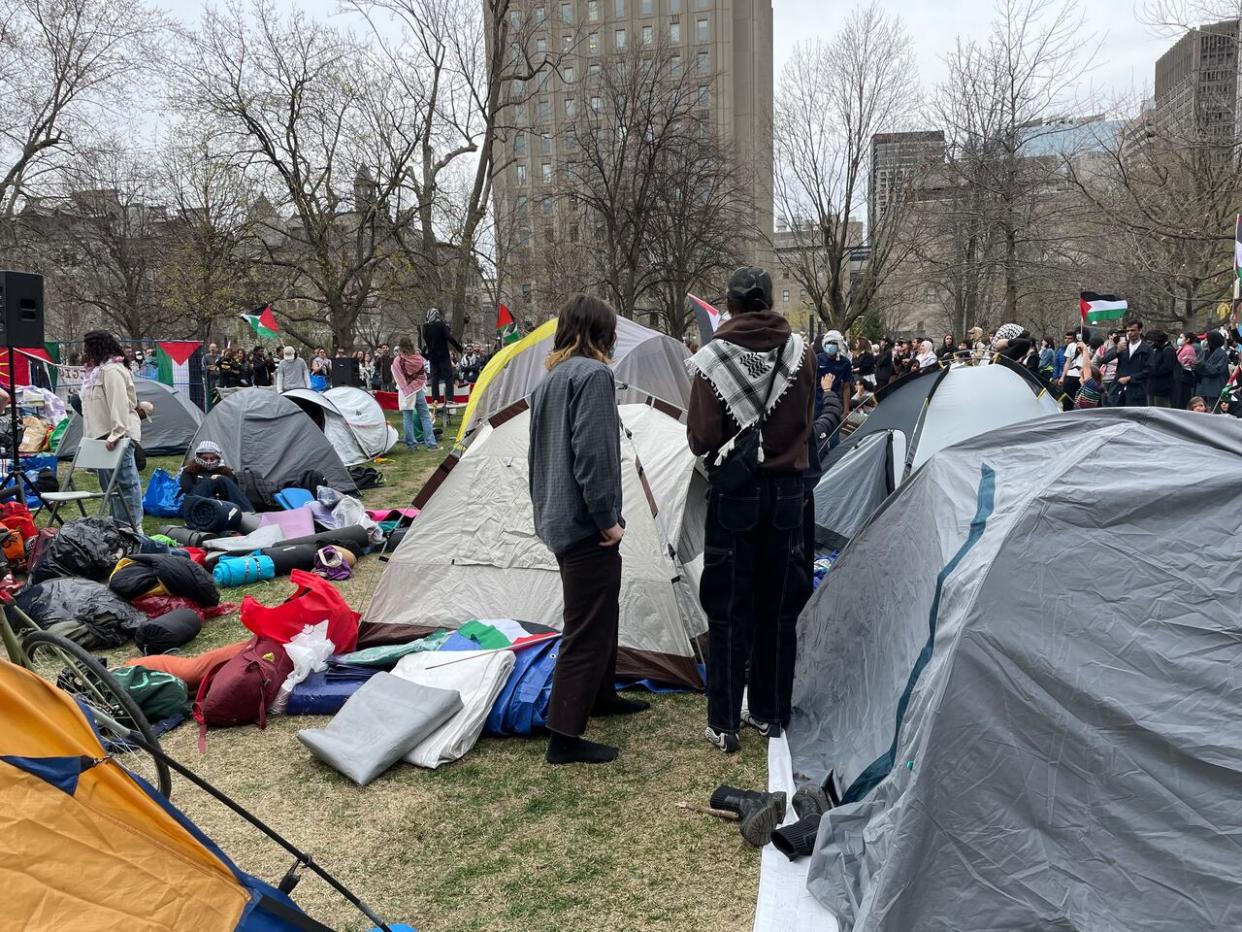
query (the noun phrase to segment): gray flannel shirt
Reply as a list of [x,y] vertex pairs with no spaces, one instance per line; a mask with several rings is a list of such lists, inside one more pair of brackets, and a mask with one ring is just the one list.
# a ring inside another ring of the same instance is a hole
[[545,377],[531,398],[529,480],[536,534],[554,554],[559,554],[617,524],[623,523],[620,454],[620,428],[615,395],[615,382],[611,368],[593,359],[577,356],[564,361]]

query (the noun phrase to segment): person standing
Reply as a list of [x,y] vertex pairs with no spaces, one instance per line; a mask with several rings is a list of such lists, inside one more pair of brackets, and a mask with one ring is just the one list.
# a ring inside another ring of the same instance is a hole
[[[136,529],[142,526],[142,488],[135,457],[135,445],[141,441],[141,429],[132,372],[126,363],[124,354],[116,338],[109,331],[93,330],[84,335],[85,366],[80,394],[84,437],[104,440],[109,451],[114,450],[124,439],[129,441],[117,467],[116,490],[120,495],[111,497],[109,504],[114,518]],[[111,471],[98,470],[101,488],[106,488],[112,477]]]
[[869,340],[861,336],[856,342],[854,348],[853,366],[856,386],[854,396],[854,401],[861,401],[865,392],[876,390],[876,357],[872,350],[872,346]]
[[649,707],[646,702],[618,697],[615,687],[624,523],[622,512],[620,429],[613,372],[608,364],[616,333],[616,313],[606,302],[581,294],[573,296],[560,312],[552,350],[544,364],[548,372],[531,397],[528,477],[536,534],[556,557],[561,577],[564,607],[562,640],[553,677],[547,722],[551,733],[545,757],[549,764],[606,763],[615,759],[619,749],[582,738],[591,716],[637,713]]
[[426,400],[425,389],[428,378],[428,368],[425,358],[419,353],[412,339],[403,338],[399,344],[400,352],[391,365],[393,378],[398,392],[399,409],[403,418],[403,440],[408,449],[414,450],[417,445],[419,432],[425,446],[432,451],[440,449],[435,437],[434,426]]
[[875,380],[877,390],[883,388],[892,381],[894,368],[893,353],[893,341],[888,337],[882,337],[879,344],[879,350],[875,358]]
[[331,360],[327,357],[326,350],[322,347],[318,347],[315,352],[310,365],[310,388],[317,392],[325,392],[331,385],[330,379],[332,368]]
[[1148,382],[1148,397],[1150,405],[1154,407],[1173,407],[1173,400],[1176,389],[1175,381],[1179,367],[1175,350],[1165,332],[1157,330],[1149,334],[1152,350],[1151,365]]
[[[726,298],[731,318],[720,325],[712,339],[686,363],[693,375],[688,417],[688,439],[692,452],[708,458],[709,488],[705,533],[707,560],[700,585],[701,601],[708,618],[707,725],[703,735],[714,746],[727,753],[740,750],[739,727],[745,722],[767,737],[778,735],[790,719],[798,612],[809,590],[803,521],[804,475],[808,467],[816,392],[816,361],[800,336],[793,334],[786,319],[773,311],[771,275],[757,267],[741,267],[730,276]],[[762,452],[755,471],[736,485],[718,468],[741,430],[758,429]],[[741,713],[743,690],[749,687],[749,710],[744,718]]]
[[216,388],[218,384],[220,355],[218,344],[211,342],[203,358],[203,362],[207,394],[209,399],[214,397]]
[[1079,331],[1066,331],[1065,336],[1065,347],[1063,373],[1061,380],[1061,388],[1065,397],[1066,409],[1072,408],[1074,401],[1082,383],[1083,365],[1086,360],[1082,354],[1082,347],[1084,342],[1090,339],[1090,332],[1083,329],[1083,341],[1079,341]]
[[1143,338],[1143,324],[1135,318],[1126,324],[1125,334],[1101,360],[1105,365],[1116,360],[1115,387],[1110,394],[1110,403],[1119,406],[1135,407],[1147,405],[1148,381],[1152,364],[1152,346]]
[[309,388],[309,372],[305,361],[296,355],[295,349],[291,346],[286,346],[282,352],[282,359],[276,369],[276,392],[281,393],[294,389],[304,389]]
[[1185,333],[1178,337],[1176,354],[1177,366],[1174,373],[1174,392],[1173,407],[1179,410],[1186,410],[1196,387],[1195,367],[1198,361],[1195,345],[1198,341],[1197,334]]
[[381,343],[377,348],[373,358],[373,365],[374,373],[371,388],[376,391],[396,389],[391,368],[394,358],[387,343]]
[[428,310],[422,336],[424,352],[430,366],[431,398],[438,403],[443,403],[447,421],[448,406],[452,404],[454,395],[454,380],[452,350],[462,353],[462,347],[443,320],[439,309],[433,307]]
[[[833,390],[837,392],[843,403],[843,418],[849,416],[854,386],[854,377],[853,364],[845,352],[845,339],[838,330],[830,330],[824,336],[821,350],[817,355],[816,391],[815,416],[819,415],[823,406],[822,378],[831,373],[834,377]],[[837,445],[835,434],[833,445]]]
[[1229,363],[1224,336],[1217,330],[1209,330],[1206,335],[1206,346],[1203,362],[1196,367],[1197,385],[1197,395],[1203,397],[1212,407],[1217,404],[1229,376]]
[[257,387],[271,388],[273,383],[273,377],[276,364],[262,346],[256,346],[251,353],[251,366],[253,385]]

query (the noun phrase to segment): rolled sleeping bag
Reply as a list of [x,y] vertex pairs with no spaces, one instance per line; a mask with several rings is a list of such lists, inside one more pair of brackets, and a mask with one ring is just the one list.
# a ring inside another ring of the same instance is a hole
[[202,621],[197,612],[189,608],[180,608],[141,623],[134,628],[133,637],[135,644],[145,655],[162,654],[182,646],[193,640],[202,629]]
[[265,548],[259,552],[263,555],[270,558],[274,563],[276,576],[286,576],[295,569],[310,571],[314,568],[317,549],[314,544],[282,544],[274,547]]
[[169,538],[178,544],[187,547],[201,547],[205,542],[219,536],[209,532],[199,531],[179,526],[166,526],[160,529],[160,534]]
[[186,495],[182,508],[182,515],[188,527],[194,530],[209,531],[216,537],[239,529],[244,513],[239,507],[230,503],[198,496]]
[[282,541],[281,546],[312,544],[316,550],[329,545],[344,547],[357,556],[365,554],[369,547],[369,536],[366,529],[359,525],[353,525],[346,527],[328,530],[309,536]]
[[259,555],[237,557],[226,557],[216,563],[212,575],[217,584],[222,587],[237,587],[275,578],[276,574],[274,563],[270,557]]

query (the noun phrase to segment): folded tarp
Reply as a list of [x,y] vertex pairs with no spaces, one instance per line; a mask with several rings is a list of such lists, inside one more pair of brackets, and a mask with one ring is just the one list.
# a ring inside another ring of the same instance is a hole
[[284,542],[283,532],[279,526],[268,525],[243,536],[215,538],[204,543],[205,549],[226,553],[239,553],[243,554],[273,546]]
[[361,786],[369,783],[421,743],[450,726],[462,711],[462,698],[456,691],[428,686],[380,671],[370,678],[347,702],[325,729],[306,729],[299,732],[297,738],[319,758]]
[[286,708],[286,715],[335,715],[361,686],[379,671],[378,667],[359,666],[330,661],[325,670],[311,673],[291,690]]
[[498,696],[486,720],[485,729],[488,734],[526,736],[546,726],[552,680],[560,645],[560,637],[515,650],[515,665]]
[[403,657],[394,670],[396,676],[426,686],[455,691],[460,694],[463,709],[405,755],[406,762],[433,769],[462,757],[473,747],[481,733],[488,714],[514,666],[515,659],[512,651],[502,650],[497,652],[479,651],[417,653]]

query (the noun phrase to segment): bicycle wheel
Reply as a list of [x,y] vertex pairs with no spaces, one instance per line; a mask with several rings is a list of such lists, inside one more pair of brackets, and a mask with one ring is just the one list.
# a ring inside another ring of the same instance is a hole
[[159,743],[147,719],[137,704],[106,670],[101,663],[80,645],[53,633],[41,631],[27,636],[23,641],[30,669],[42,678],[71,694],[91,710],[105,747],[117,761],[158,789],[167,799],[171,794],[171,772],[166,764],[126,738],[134,730],[152,747],[159,748]]

